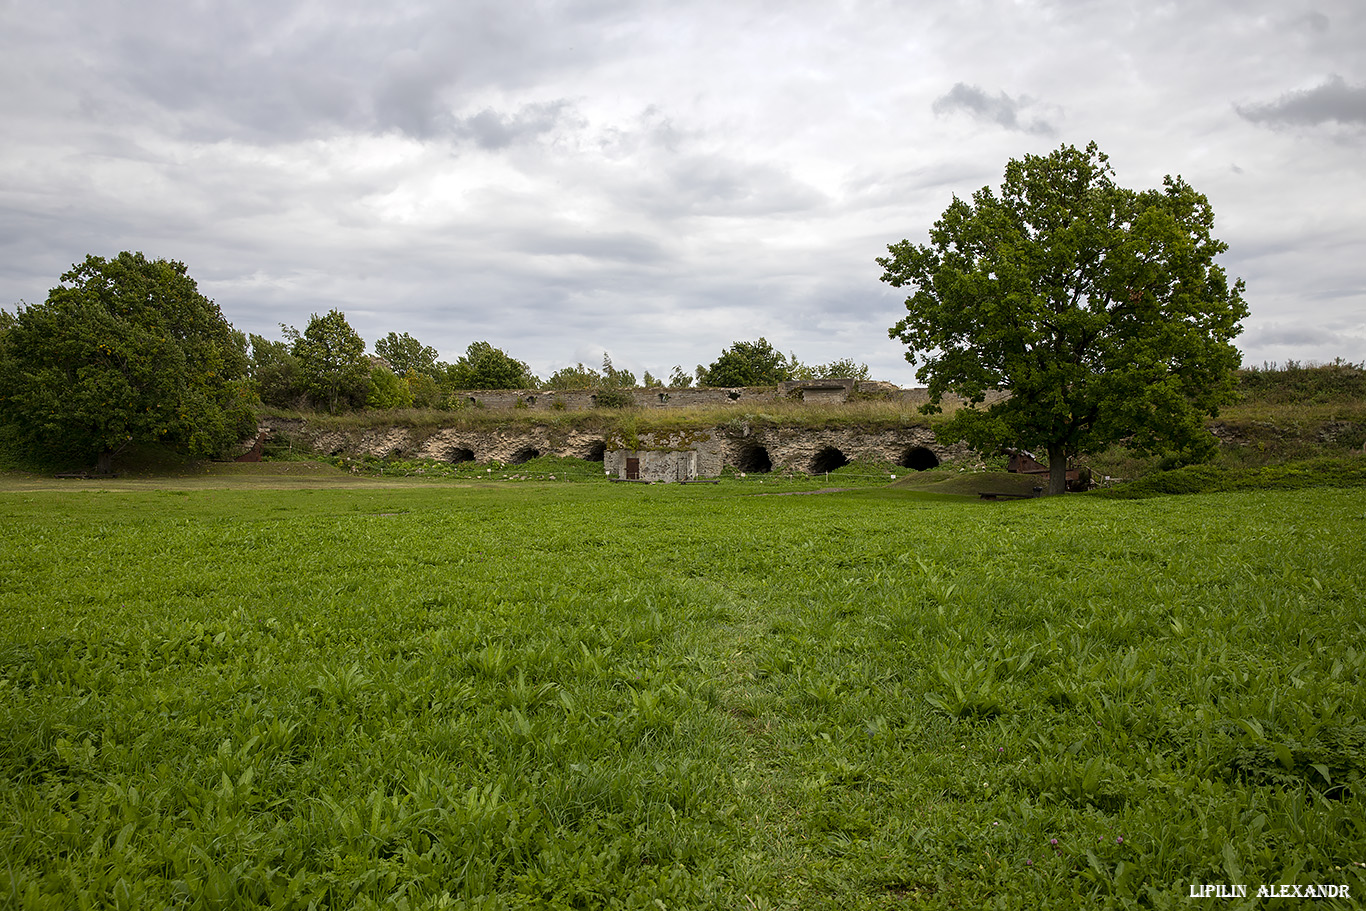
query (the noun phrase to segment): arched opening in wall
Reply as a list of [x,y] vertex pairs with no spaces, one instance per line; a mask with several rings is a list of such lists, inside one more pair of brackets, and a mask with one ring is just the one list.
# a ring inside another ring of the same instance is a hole
[[765,447],[758,445],[749,445],[740,449],[736,455],[735,466],[739,471],[747,473],[769,473],[772,469],[772,463],[769,455]]
[[940,461],[933,451],[923,446],[908,448],[898,462],[900,466],[917,471],[925,471],[939,466]]
[[589,445],[583,458],[587,461],[602,463],[605,459],[606,445],[604,441],[598,440]]
[[456,448],[449,453],[449,461],[456,464],[475,461],[475,455],[472,449],[465,448]]
[[818,453],[812,460],[810,469],[813,474],[823,474],[837,469],[849,464],[850,461],[842,451],[832,446],[827,446]]
[[527,446],[516,451],[508,460],[509,464],[522,464],[526,462],[539,457],[541,453],[535,447]]

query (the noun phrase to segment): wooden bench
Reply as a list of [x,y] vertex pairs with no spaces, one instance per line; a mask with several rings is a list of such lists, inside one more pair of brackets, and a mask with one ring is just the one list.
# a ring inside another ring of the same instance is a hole
[[1034,498],[1038,494],[1031,493],[1027,494],[1015,493],[983,492],[978,492],[981,499],[994,501],[998,500],[1021,499]]

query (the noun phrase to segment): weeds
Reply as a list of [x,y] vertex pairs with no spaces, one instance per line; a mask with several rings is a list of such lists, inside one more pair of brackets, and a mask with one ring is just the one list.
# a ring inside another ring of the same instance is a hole
[[1338,883],[1366,890],[1361,756],[1366,749],[1363,628],[1366,499],[1359,488],[1253,491],[1117,502],[1081,496],[991,505],[877,488],[819,496],[753,497],[757,485],[419,484],[282,491],[97,489],[0,492],[0,845],[0,894],[11,907],[513,907],[884,908],[915,901],[943,907],[1178,907],[1191,883]]

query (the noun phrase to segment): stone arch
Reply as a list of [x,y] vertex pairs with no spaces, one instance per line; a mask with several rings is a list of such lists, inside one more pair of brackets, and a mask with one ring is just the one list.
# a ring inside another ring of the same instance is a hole
[[747,473],[769,473],[772,469],[772,462],[766,447],[758,444],[746,444],[739,449],[735,457],[735,466],[737,470]]
[[475,454],[473,450],[465,447],[458,447],[450,451],[448,458],[450,462],[457,464],[467,462],[471,462],[476,460]]
[[810,464],[810,469],[813,474],[821,474],[838,469],[850,463],[850,459],[840,450],[833,446],[827,446],[814,456]]
[[512,454],[508,460],[508,464],[522,464],[533,459],[538,458],[541,454],[539,450],[532,446],[524,446]]
[[907,449],[897,463],[902,467],[917,471],[925,471],[939,466],[940,460],[934,452],[925,446],[915,446]]

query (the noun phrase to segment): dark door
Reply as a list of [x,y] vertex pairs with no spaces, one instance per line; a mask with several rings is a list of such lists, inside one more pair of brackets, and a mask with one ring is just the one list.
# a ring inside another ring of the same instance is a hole
[[639,480],[639,466],[640,462],[639,458],[634,458],[628,457],[626,461],[626,480]]

